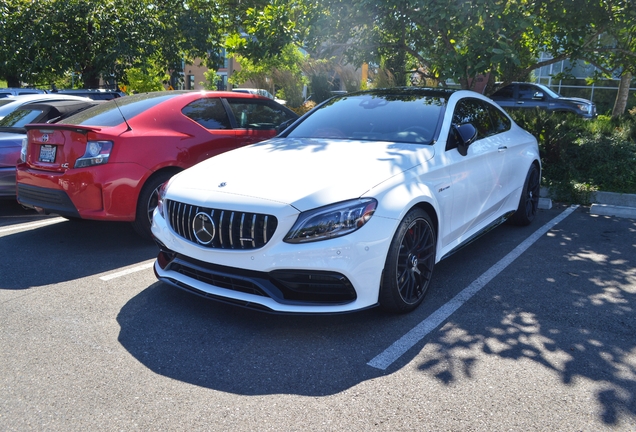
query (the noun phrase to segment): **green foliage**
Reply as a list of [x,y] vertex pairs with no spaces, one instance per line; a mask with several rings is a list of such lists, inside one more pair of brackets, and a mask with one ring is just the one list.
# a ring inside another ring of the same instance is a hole
[[636,193],[636,117],[627,115],[617,118],[602,115],[593,120],[585,120],[571,114],[551,113],[536,110],[531,112],[515,111],[511,113],[519,125],[537,137],[540,147],[543,169],[543,185],[549,187],[556,200],[588,204],[590,193],[597,190],[622,193]]
[[156,91],[164,90],[163,81],[168,80],[168,75],[164,71],[164,76],[159,75],[158,71],[151,73],[141,68],[131,68],[127,70],[126,79],[128,83],[126,87],[128,93],[138,93]]
[[[239,85],[249,81],[256,87],[265,89],[282,99],[286,99],[289,106],[296,107],[302,105],[302,87],[305,83],[305,79],[302,74],[302,66],[305,61],[306,57],[294,44],[288,44],[280,50],[280,52],[267,58],[254,61],[253,59],[237,53],[232,55],[241,66],[241,70],[235,72],[229,79],[231,84]],[[237,34],[229,37],[229,44],[236,44]],[[280,95],[274,90],[281,90]]]
[[71,72],[78,72],[84,87],[97,87],[100,78],[115,82],[127,82],[126,70],[132,68],[147,70],[148,59],[152,59],[162,70],[171,69],[181,71],[184,64],[190,64],[198,57],[211,67],[217,64],[225,35],[233,28],[229,8],[238,11],[236,5],[204,0],[188,0],[176,2],[168,0],[6,0],[0,3],[0,76],[16,87],[22,83],[43,85],[52,83]]
[[205,90],[217,90],[217,85],[221,78],[217,73],[215,70],[209,70],[203,73],[206,80],[205,82],[201,83],[203,86]]
[[311,79],[311,84],[312,98],[314,102],[318,104],[326,100],[331,97],[331,85],[325,73],[318,73],[320,74],[313,75]]

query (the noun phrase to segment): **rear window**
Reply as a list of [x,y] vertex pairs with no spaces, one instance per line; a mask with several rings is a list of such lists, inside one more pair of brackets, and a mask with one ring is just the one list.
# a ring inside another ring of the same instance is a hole
[[113,100],[94,107],[69,117],[63,122],[66,124],[109,127],[116,126],[124,122],[124,115],[126,120],[130,120],[146,110],[183,93],[172,91],[170,92],[158,92],[133,95],[122,98],[117,98]]

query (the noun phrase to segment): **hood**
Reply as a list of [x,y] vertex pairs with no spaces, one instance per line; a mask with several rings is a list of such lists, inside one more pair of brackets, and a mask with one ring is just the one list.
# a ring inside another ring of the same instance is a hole
[[564,97],[562,96],[558,98],[558,100],[563,101],[568,101],[580,104],[595,105],[591,101],[586,99],[575,97]]
[[259,206],[278,206],[291,205],[301,212],[331,203],[359,197],[392,177],[399,176],[406,171],[424,163],[434,155],[434,147],[414,144],[383,142],[318,139],[300,139],[280,138],[266,141],[218,155],[188,169],[173,178],[167,192],[168,198],[181,200],[192,203],[220,202]]

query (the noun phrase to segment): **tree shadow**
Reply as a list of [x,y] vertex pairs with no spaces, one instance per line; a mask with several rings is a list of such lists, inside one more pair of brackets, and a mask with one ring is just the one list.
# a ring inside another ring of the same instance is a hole
[[[626,416],[636,416],[636,313],[632,306],[636,300],[636,253],[624,240],[626,232],[636,232],[634,221],[606,220],[592,233],[579,234],[589,216],[581,210],[553,229],[447,321],[385,371],[366,366],[370,360],[456,294],[447,284],[466,286],[484,270],[484,265],[466,266],[466,261],[478,259],[486,266],[495,264],[505,252],[519,244],[512,238],[519,228],[503,226],[489,234],[488,241],[474,243],[441,263],[436,270],[430,299],[411,314],[399,316],[385,314],[376,309],[351,314],[323,316],[271,315],[209,301],[158,282],[131,299],[121,310],[117,318],[120,328],[119,342],[140,362],[158,374],[195,385],[240,395],[291,394],[318,396],[337,394],[362,382],[393,373],[414,360],[420,371],[449,386],[461,380],[473,378],[484,357],[532,363],[559,377],[557,385],[574,386],[581,378],[595,383],[595,394],[590,394],[602,408],[599,421],[615,426]],[[520,236],[526,236],[530,229],[524,229]],[[424,361],[418,358],[422,350]]]
[[[516,282],[507,289],[500,289],[488,299],[481,299],[478,305],[468,303],[427,341],[427,359],[417,367],[446,385],[471,376],[480,355],[512,360],[530,360],[556,374],[563,385],[573,386],[580,379],[593,381],[597,390],[593,396],[602,408],[601,421],[608,425],[617,425],[622,416],[636,417],[636,312],[633,306],[636,302],[636,250],[623,240],[625,235],[635,236],[636,222],[616,219],[597,224],[599,229],[586,232],[584,244],[577,219],[590,216],[575,212],[564,229],[561,225],[550,232],[547,239],[538,243],[520,259],[522,269],[508,269],[508,279]],[[540,264],[541,272],[534,271]],[[484,315],[491,319],[483,321]]]

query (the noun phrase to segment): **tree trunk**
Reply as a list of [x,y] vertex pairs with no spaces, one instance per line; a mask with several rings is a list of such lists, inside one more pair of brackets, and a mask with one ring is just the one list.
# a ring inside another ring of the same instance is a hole
[[626,109],[629,93],[630,86],[632,78],[632,74],[626,71],[622,74],[617,95],[612,113],[612,117],[616,117],[620,116],[624,114]]
[[21,87],[20,77],[16,75],[12,76],[7,76],[6,78],[7,82],[7,86],[10,88],[17,88]]

